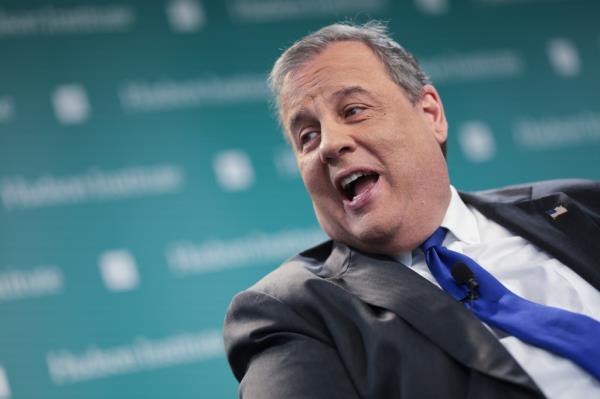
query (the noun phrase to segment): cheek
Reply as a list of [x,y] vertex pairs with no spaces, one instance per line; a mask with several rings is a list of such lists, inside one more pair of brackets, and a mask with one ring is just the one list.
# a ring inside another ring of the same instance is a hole
[[305,169],[301,169],[301,176],[306,190],[309,195],[314,202],[316,196],[321,189],[319,188],[321,185],[319,182],[318,176],[312,170],[304,168]]
[[324,191],[328,185],[328,178],[324,169],[321,163],[310,157],[307,157],[298,161],[298,166],[302,179],[307,190],[312,196]]

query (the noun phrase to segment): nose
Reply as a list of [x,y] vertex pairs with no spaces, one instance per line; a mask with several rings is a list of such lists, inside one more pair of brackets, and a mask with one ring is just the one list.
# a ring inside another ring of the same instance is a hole
[[331,165],[335,164],[342,156],[355,150],[356,144],[348,128],[337,124],[331,124],[326,126],[322,123],[321,130],[321,136],[320,140],[319,151],[321,162]]

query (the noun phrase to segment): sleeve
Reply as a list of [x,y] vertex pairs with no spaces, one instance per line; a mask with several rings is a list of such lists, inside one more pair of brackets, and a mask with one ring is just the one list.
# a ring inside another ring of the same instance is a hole
[[233,299],[225,319],[224,334],[225,349],[233,372],[240,383],[239,392],[241,399],[280,399],[311,398],[309,399],[351,398],[355,399],[359,397],[336,350],[330,343],[326,332],[313,325],[291,308],[276,298],[264,293],[253,291],[244,291]]

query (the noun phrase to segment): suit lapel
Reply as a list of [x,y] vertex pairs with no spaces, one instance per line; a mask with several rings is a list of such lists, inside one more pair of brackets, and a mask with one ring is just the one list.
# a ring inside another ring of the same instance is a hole
[[[574,200],[564,193],[557,193],[550,195],[539,194],[530,189],[522,191],[520,200],[508,202],[498,203],[468,194],[460,194],[466,202],[473,205],[486,216],[526,239],[541,248],[572,269],[596,288],[600,290],[600,227],[581,208]],[[552,217],[551,213],[559,207],[567,212]]]
[[481,323],[477,318],[441,290],[419,275],[403,265],[388,258],[369,255],[354,251],[341,244],[335,244],[331,256],[326,263],[329,280],[358,296],[366,303],[393,311],[456,360],[467,367],[499,379],[527,387],[534,393],[540,393],[539,389],[499,342]]
[[[544,397],[537,386],[493,335],[482,325],[480,321],[461,305],[418,274],[389,258],[369,255],[355,251],[342,244],[334,243],[331,254],[317,273],[361,298],[366,303],[393,311],[452,357],[467,367],[496,378],[526,387],[533,393]],[[466,203],[474,206],[486,216],[543,249],[566,265],[570,267],[595,287],[600,289],[600,226],[577,203],[564,193],[546,195],[542,192],[538,193],[530,186],[518,186],[499,192],[493,192],[477,195],[460,193]],[[547,212],[560,206],[568,211],[554,218]]]

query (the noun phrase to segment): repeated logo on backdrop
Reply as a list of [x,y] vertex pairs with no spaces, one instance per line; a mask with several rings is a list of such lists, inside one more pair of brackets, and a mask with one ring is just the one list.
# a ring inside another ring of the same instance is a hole
[[195,32],[203,28],[206,22],[206,17],[203,5],[199,2],[194,0],[172,0],[167,3],[166,6],[167,15],[169,23],[172,29],[177,32],[186,33]]
[[11,393],[9,383],[4,369],[0,364],[0,399],[7,399],[11,397]]
[[594,159],[600,150],[600,33],[595,20],[600,11],[596,1],[524,0],[414,0],[410,2],[341,0],[161,0],[153,2],[116,0],[72,5],[19,1],[0,6],[0,51],[3,55],[0,88],[0,314],[0,399],[65,396],[126,398],[139,396],[232,398],[237,386],[225,363],[221,334],[222,319],[231,297],[277,266],[283,259],[326,239],[314,217],[293,154],[278,128],[264,78],[282,49],[306,33],[328,23],[348,19],[364,21],[372,17],[389,21],[394,37],[415,54],[442,95],[450,125],[449,164],[454,184],[460,189],[476,189],[543,178],[574,177],[600,178]]

